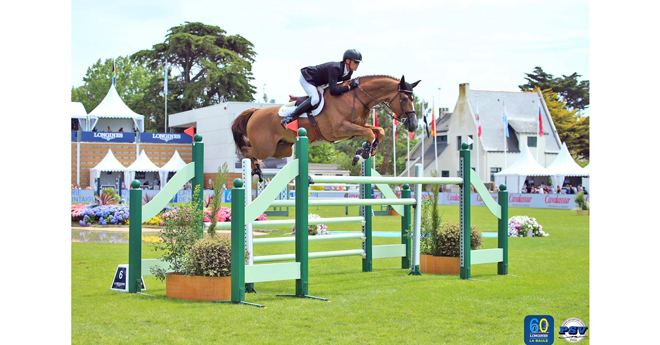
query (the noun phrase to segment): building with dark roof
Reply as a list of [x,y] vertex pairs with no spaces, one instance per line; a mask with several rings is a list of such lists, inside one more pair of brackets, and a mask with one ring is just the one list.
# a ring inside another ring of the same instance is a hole
[[[461,143],[468,141],[468,137],[474,141],[471,147],[471,164],[484,182],[494,182],[494,174],[513,164],[520,154],[520,147],[522,140],[526,143],[533,157],[538,157],[538,163],[544,167],[550,166],[561,150],[561,142],[541,92],[515,92],[470,90],[468,82],[460,85],[459,96],[453,112],[445,114],[442,111],[436,122],[438,172],[440,176],[459,176],[459,151]],[[424,152],[424,176],[430,176],[432,171],[436,170],[434,140],[425,138],[423,149],[420,141],[410,153],[410,162],[411,176],[414,164],[421,163],[422,148]],[[509,138],[505,136],[503,115],[506,110],[509,133]],[[539,111],[543,122],[543,136],[538,136],[538,125]],[[478,113],[483,135],[478,138],[476,115]],[[408,175],[405,169],[400,175]]]

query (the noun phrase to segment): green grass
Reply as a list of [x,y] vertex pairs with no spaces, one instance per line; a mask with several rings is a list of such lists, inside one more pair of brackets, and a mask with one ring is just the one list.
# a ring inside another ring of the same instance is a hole
[[[350,257],[310,260],[309,291],[311,295],[330,299],[331,303],[316,300],[283,298],[274,295],[295,293],[295,281],[256,283],[257,294],[246,294],[246,301],[266,305],[266,309],[244,306],[169,299],[165,297],[165,284],[150,276],[145,276],[148,296],[110,291],[110,286],[116,266],[128,262],[128,244],[72,243],[72,344],[208,344],[212,343],[251,344],[318,344],[446,344],[523,344],[523,319],[530,314],[549,314],[555,318],[555,344],[564,341],[557,338],[558,328],[565,319],[577,316],[589,326],[589,217],[577,217],[575,211],[510,208],[509,215],[528,215],[536,218],[550,236],[543,238],[510,238],[509,243],[509,276],[498,276],[496,264],[472,265],[472,280],[462,280],[456,275],[435,275],[409,276],[407,270],[400,269],[400,258],[374,260],[374,272],[361,273],[361,257]],[[497,228],[496,219],[483,207],[473,207],[472,221],[481,231],[494,232]],[[310,251],[321,251],[360,248],[360,241],[347,241],[310,243]],[[373,231],[400,231],[400,217],[375,217]],[[293,253],[293,244],[255,247],[256,255]],[[344,207],[311,207],[309,211],[327,217],[344,216]],[[458,206],[441,207],[444,221],[458,221]],[[333,225],[330,230],[359,230],[359,224]],[[143,244],[143,258],[158,257],[149,244]],[[374,245],[396,243],[398,238],[374,238]],[[484,249],[497,247],[496,238],[484,238]],[[268,236],[278,236],[291,232],[291,228],[281,228]],[[353,206],[348,215],[357,215],[357,208]]]

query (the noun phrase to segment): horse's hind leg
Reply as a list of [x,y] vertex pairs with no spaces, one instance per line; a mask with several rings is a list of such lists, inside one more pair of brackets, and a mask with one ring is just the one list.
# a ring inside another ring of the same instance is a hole
[[263,182],[263,174],[261,168],[263,166],[263,162],[261,160],[257,159],[253,147],[245,147],[241,150],[242,152],[244,157],[250,159],[251,161],[251,167],[252,169],[251,174],[252,176],[257,175],[259,179],[259,182]]
[[293,153],[293,144],[288,142],[283,141],[279,141],[276,148],[275,152],[273,155],[273,157],[278,159],[283,158],[290,157]]

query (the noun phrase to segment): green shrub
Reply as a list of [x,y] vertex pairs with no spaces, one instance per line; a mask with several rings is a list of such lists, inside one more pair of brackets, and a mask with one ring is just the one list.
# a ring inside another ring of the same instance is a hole
[[190,275],[199,276],[222,277],[231,275],[231,244],[228,236],[208,236],[196,242],[189,250],[188,271]]
[[[183,204],[179,209],[172,210],[163,214],[164,226],[158,233],[163,242],[154,244],[154,250],[158,251],[162,251],[161,259],[169,264],[169,268],[176,274],[189,275],[189,252],[191,247],[201,238],[203,233],[202,224],[203,218],[199,209],[198,196],[201,192],[200,186],[196,186],[193,192],[192,202]],[[166,270],[158,267],[152,267],[151,271],[157,279],[164,280],[166,276]]]
[[[421,254],[437,256],[458,257],[460,254],[460,223],[444,222],[439,230],[434,233],[425,234],[421,240]],[[482,232],[475,226],[471,226],[471,249],[474,250],[482,246]]]
[[584,194],[584,192],[581,192],[577,194],[574,200],[579,209],[584,210],[589,210],[589,204],[586,200]]

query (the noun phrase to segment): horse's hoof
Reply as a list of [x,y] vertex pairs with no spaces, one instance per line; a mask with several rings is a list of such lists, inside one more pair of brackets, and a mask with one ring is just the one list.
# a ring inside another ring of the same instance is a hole
[[355,164],[358,163],[361,157],[362,156],[357,155],[355,156],[354,157],[352,163],[353,166],[357,165]]

